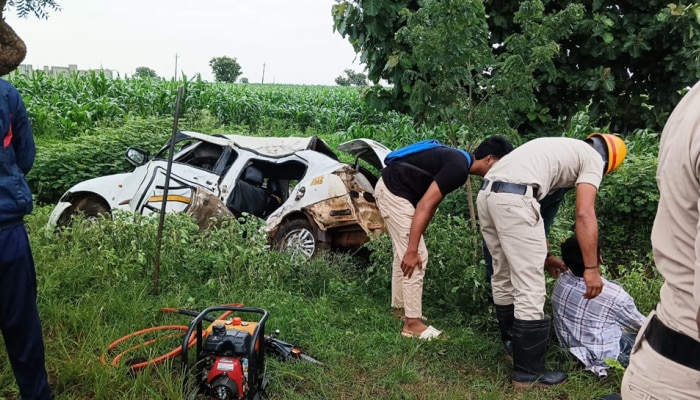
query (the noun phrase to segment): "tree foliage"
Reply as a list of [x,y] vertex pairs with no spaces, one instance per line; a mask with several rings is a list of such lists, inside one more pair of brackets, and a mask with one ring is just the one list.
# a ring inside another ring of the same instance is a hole
[[460,108],[468,110],[497,94],[511,94],[500,100],[511,126],[517,126],[521,132],[561,130],[569,122],[576,112],[587,109],[596,125],[623,132],[638,128],[660,129],[670,111],[680,98],[679,91],[700,79],[700,3],[671,4],[658,0],[639,2],[628,0],[586,0],[573,2],[561,0],[498,1],[454,0],[336,0],[333,10],[334,29],[348,39],[368,69],[369,79],[376,83],[383,79],[393,85],[391,90],[373,89],[367,92],[367,101],[381,109],[390,109],[412,114],[417,122],[424,122],[440,111],[442,121],[463,113],[452,113]]
[[158,76],[156,71],[148,67],[145,66],[141,66],[136,68],[134,75],[134,77],[139,78],[157,78]]
[[[679,90],[696,82],[700,77],[700,3],[676,4],[658,0],[643,1],[623,0],[585,0],[575,2],[585,6],[585,14],[573,26],[574,34],[560,41],[560,50],[552,63],[535,71],[539,90],[536,95],[539,104],[548,107],[551,117],[568,119],[588,104],[593,120],[602,125],[609,125],[614,131],[629,131],[635,128],[661,129],[669,113],[680,98]],[[514,17],[519,3],[512,1],[507,2],[488,0],[485,5],[491,17],[488,21],[491,33],[491,44],[503,43],[519,30]],[[558,12],[572,2],[562,0],[546,1],[545,13]]]
[[241,65],[238,63],[236,58],[231,58],[227,56],[223,56],[221,57],[216,57],[211,59],[209,63],[210,67],[212,67],[216,82],[234,83],[239,76],[242,75]]
[[344,69],[346,76],[339,76],[335,78],[335,82],[340,86],[368,86],[367,77],[365,74],[356,72],[351,69]]
[[[490,46],[486,12],[482,0],[397,0],[385,1],[347,0],[334,5],[333,12],[335,29],[350,41],[369,70],[369,78],[375,83],[383,79],[393,85],[388,90],[377,85],[367,92],[366,100],[377,108],[395,110],[413,115],[416,123],[446,123],[462,127],[472,135],[476,132],[501,133],[519,122],[513,119],[514,111],[529,112],[536,111],[533,93],[537,85],[532,73],[551,61],[558,51],[557,42],[570,33],[570,28],[583,12],[582,6],[573,5],[559,12],[545,14],[541,0],[524,1],[516,14],[519,31],[502,44],[498,53]],[[453,131],[451,140],[459,142],[460,135]]]
[[37,18],[47,18],[48,15],[45,9],[60,10],[58,3],[54,0],[0,0],[0,76],[8,74],[17,68],[25,58],[26,54],[26,46],[24,42],[5,21],[3,14],[6,9],[16,8],[15,9],[19,17],[25,17],[30,14],[34,14]]
[[44,19],[48,18],[48,14],[46,10],[50,9],[54,11],[60,11],[60,4],[55,0],[0,0],[0,10],[4,10],[6,5],[10,8],[15,8],[18,16],[23,18],[33,13],[37,18]]

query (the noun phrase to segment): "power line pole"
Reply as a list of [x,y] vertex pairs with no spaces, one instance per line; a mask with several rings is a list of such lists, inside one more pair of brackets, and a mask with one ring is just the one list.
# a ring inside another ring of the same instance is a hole
[[264,84],[265,68],[266,64],[264,63],[263,62],[263,66],[262,79],[261,84]]
[[179,57],[177,53],[175,55],[175,72],[174,77],[176,81],[177,79],[177,61]]

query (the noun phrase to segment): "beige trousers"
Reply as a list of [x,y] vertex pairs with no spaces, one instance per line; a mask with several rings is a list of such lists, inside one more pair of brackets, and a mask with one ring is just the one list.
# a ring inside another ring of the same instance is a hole
[[635,344],[631,352],[630,363],[624,374],[621,387],[622,400],[695,400],[700,399],[700,372],[667,359],[658,353],[651,347],[642,335],[655,312],[653,310],[638,333]]
[[493,258],[494,273],[491,280],[494,303],[498,305],[514,305],[514,317],[521,320],[540,320],[544,318],[544,309],[546,290],[543,264],[547,253],[547,246],[543,220],[540,213],[540,206],[537,200],[531,196],[530,189],[526,195],[490,192],[490,188],[480,191],[477,197],[477,204],[480,227],[484,239]]
[[420,238],[418,252],[422,260],[422,268],[414,270],[411,278],[404,277],[401,267],[401,263],[408,245],[410,229],[415,210],[412,204],[407,200],[391,193],[380,178],[376,186],[374,195],[381,214],[384,220],[385,226],[391,238],[393,250],[392,281],[391,289],[392,295],[391,302],[392,308],[404,308],[406,318],[422,318],[422,300],[423,282],[428,260],[428,252],[423,237]]

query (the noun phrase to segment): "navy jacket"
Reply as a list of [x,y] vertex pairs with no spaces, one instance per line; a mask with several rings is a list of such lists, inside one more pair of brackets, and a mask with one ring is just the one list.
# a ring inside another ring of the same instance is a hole
[[32,196],[28,185],[25,176],[31,169],[34,161],[36,150],[32,131],[28,119],[24,103],[16,88],[8,82],[0,79],[0,229],[23,223],[23,216],[31,213],[33,206]]

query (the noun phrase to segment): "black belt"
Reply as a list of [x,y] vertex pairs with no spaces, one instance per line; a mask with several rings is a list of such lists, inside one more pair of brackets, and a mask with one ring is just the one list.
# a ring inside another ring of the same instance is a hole
[[[527,185],[511,183],[507,182],[495,181],[491,184],[490,192],[503,193],[508,193],[520,195],[525,195],[529,186]],[[485,178],[480,189],[480,190],[484,190],[487,188],[490,181]],[[533,188],[532,194],[536,199],[537,195],[537,190]]]
[[700,342],[682,333],[676,331],[667,327],[654,315],[648,325],[644,333],[645,338],[652,348],[658,353],[668,359],[692,369],[700,372]]

